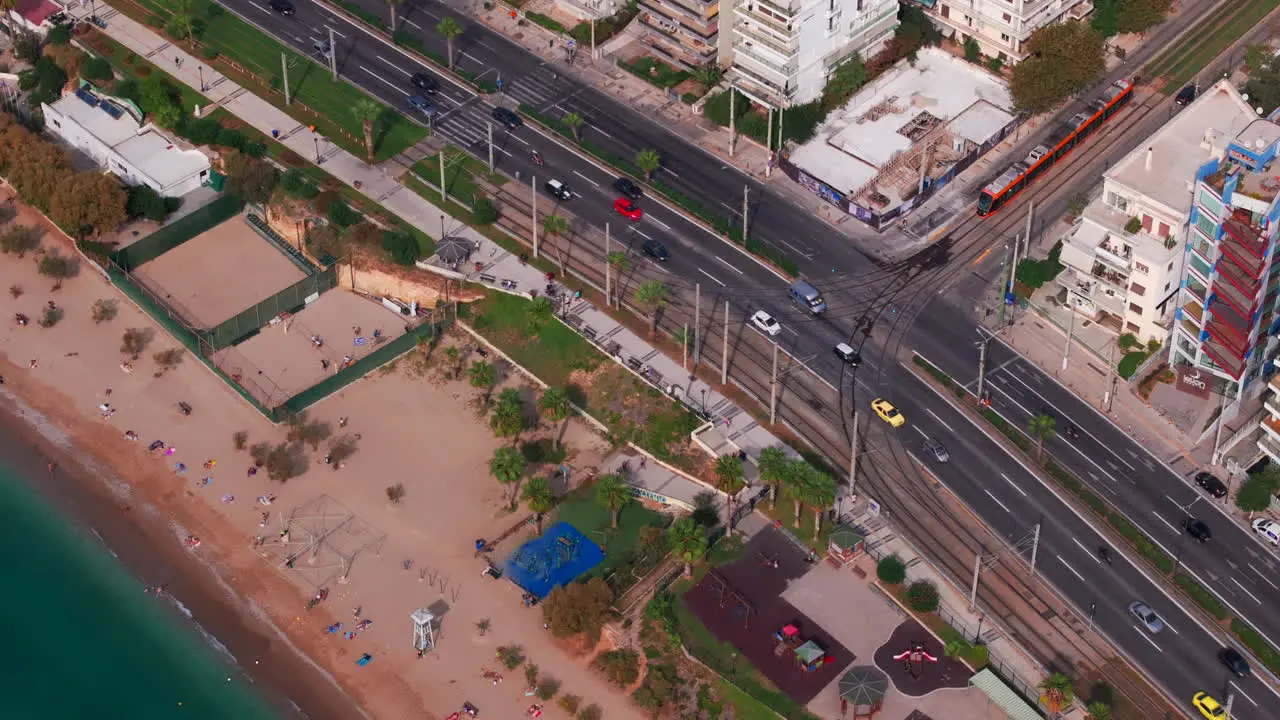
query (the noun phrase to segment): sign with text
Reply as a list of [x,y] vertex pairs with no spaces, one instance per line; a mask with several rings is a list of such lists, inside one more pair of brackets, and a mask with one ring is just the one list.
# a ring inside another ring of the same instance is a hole
[[1176,387],[1181,391],[1207,401],[1211,393],[1211,387],[1212,375],[1205,371],[1189,365],[1175,364],[1174,366]]

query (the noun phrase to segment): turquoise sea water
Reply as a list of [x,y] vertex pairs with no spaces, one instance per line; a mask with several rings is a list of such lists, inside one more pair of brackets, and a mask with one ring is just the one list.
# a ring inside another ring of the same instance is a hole
[[275,720],[276,716],[237,673],[203,641],[195,627],[181,621],[164,600],[143,592],[141,584],[91,535],[79,531],[19,479],[12,470],[0,464],[0,717],[9,720],[171,720]]

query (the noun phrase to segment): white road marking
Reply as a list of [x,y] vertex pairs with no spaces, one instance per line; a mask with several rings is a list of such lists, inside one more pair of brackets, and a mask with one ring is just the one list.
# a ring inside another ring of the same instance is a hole
[[464,51],[461,54],[462,56],[470,59],[478,63],[483,64],[483,61],[478,58]]
[[1241,590],[1258,604],[1261,605],[1261,601],[1247,589],[1237,580],[1233,576],[1231,579]]
[[483,47],[492,51],[495,49],[485,43],[477,40],[476,44],[481,47]]
[[334,34],[341,38],[346,39],[347,36],[335,29],[330,26],[326,25],[324,27],[329,30],[332,30]]
[[649,218],[651,221],[669,231],[671,230],[671,227],[650,215]]
[[375,79],[381,82],[402,95],[408,97],[410,93],[382,77],[373,71],[363,66],[359,66],[359,69],[371,75]]
[[1157,511],[1153,510],[1152,514],[1164,524],[1172,531],[1176,534],[1179,533],[1178,529],[1161,516]]
[[[1101,441],[1077,423],[1072,423],[1075,424],[1081,433],[1093,440],[1101,446],[1109,453],[1122,463],[1127,466],[1132,470],[1137,469],[1117,453],[1109,446]],[[1047,399],[1014,373],[1009,373],[1012,378],[1026,387],[1031,393],[1035,395],[1047,404],[1051,405],[1057,412],[1061,413],[1064,419],[1069,423],[1073,422],[1070,416],[1065,413],[1061,408],[1051,403]],[[1039,370],[1034,371],[1037,379],[1039,375]]]
[[249,3],[254,7],[265,13],[265,12],[269,11],[265,8],[264,8],[255,2],[250,1],[252,2]]
[[1229,683],[1234,690],[1256,707],[1259,707],[1257,703],[1253,699],[1243,692],[1237,684],[1233,681],[1229,681]]
[[666,168],[662,168],[663,170],[674,177],[679,178],[680,176],[673,171],[670,170]]
[[412,72],[403,69],[398,66],[392,61],[379,55],[377,59],[397,71],[408,77],[412,77]]
[[649,240],[653,240],[653,238],[645,233],[634,225],[628,226],[632,231]]
[[917,426],[912,426],[914,430],[916,430],[922,437],[927,439],[929,437],[928,436],[922,429]]
[[724,265],[738,273],[740,275],[744,275],[745,273],[720,257],[719,256],[715,256],[716,259]]
[[1141,629],[1136,625],[1132,625],[1133,629],[1158,651],[1163,653],[1163,649],[1157,644],[1152,639],[1147,631]]
[[411,20],[404,18],[404,22],[420,30],[424,29],[419,25]]
[[601,129],[597,128],[593,126],[592,129],[595,132],[608,138],[613,139],[611,135]]
[[1087,548],[1077,539],[1073,537],[1072,540],[1076,545],[1090,557],[1094,559],[1098,564],[1102,563],[1101,559],[1097,557],[1096,553],[1092,552]]
[[600,185],[594,181],[582,174],[575,170],[576,171],[572,171],[574,175],[576,175],[581,178],[585,181],[596,187],[600,187]]
[[984,489],[984,492],[997,504],[1008,513],[1012,514],[1006,505],[998,498],[992,493],[988,490]]
[[1175,635],[1180,634],[1168,621],[1166,618],[1161,617],[1161,620],[1165,628],[1173,632]]
[[1249,567],[1255,571],[1266,582],[1274,588],[1280,591],[1280,586],[1276,585],[1276,583],[1272,582],[1263,571],[1259,569],[1251,563],[1248,563]]
[[1085,578],[1072,566],[1068,563],[1059,555],[1055,555],[1056,558],[1082,582],[1086,582]]
[[1027,493],[1023,490],[1009,478],[1006,474],[1001,473],[1001,477],[1010,485],[1022,495],[1026,498]]
[[508,136],[528,146],[530,144],[526,140],[509,132]]
[[954,434],[954,430],[944,421],[936,414],[930,409],[926,408],[926,412],[950,432]]
[[727,285],[726,284],[704,270],[698,267],[698,271],[718,284],[723,287]]

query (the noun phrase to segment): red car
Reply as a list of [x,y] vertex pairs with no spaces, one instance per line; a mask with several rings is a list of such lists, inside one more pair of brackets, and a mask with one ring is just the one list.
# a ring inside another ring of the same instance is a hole
[[615,211],[633,221],[637,221],[641,219],[643,215],[642,210],[630,200],[625,198],[618,198],[613,205]]

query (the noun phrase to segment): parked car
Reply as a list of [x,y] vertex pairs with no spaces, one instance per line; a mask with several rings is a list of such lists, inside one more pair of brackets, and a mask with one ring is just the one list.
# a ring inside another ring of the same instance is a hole
[[1202,543],[1206,542],[1212,537],[1212,533],[1206,523],[1199,519],[1194,517],[1189,516],[1184,519],[1183,526],[1188,535]]
[[1250,675],[1251,669],[1247,661],[1242,654],[1232,647],[1225,647],[1217,653],[1219,659],[1237,678],[1244,678]]
[[949,462],[949,454],[944,445],[940,442],[931,438],[927,437],[924,440],[924,449],[935,459],[941,463],[945,463]]
[[269,6],[272,10],[281,15],[286,17],[295,15],[295,8],[294,3],[290,0],[270,0]]
[[410,79],[410,84],[421,91],[426,94],[436,94],[439,90],[439,84],[436,78],[426,73],[419,72],[412,75]]
[[1197,97],[1197,88],[1195,84],[1190,84],[1181,89],[1175,97],[1175,103],[1179,106],[1185,106],[1191,103]]
[[553,179],[545,183],[544,187],[547,192],[560,200],[565,201],[570,200],[573,196],[572,192],[568,186],[559,180]]
[[507,129],[512,130],[519,128],[523,126],[523,120],[517,113],[505,107],[497,106],[491,112],[491,117]]
[[894,428],[902,427],[905,423],[905,416],[900,412],[888,400],[881,398],[876,398],[871,402],[871,406],[876,415]]
[[639,200],[643,195],[643,190],[640,186],[630,179],[626,177],[618,177],[614,183],[614,188],[623,196],[632,200]]
[[851,346],[843,342],[837,344],[834,348],[835,355],[843,362],[855,368],[860,366],[862,360],[859,353]]
[[413,95],[406,100],[409,105],[429,119],[438,113],[438,106],[432,101],[420,95]]
[[1164,627],[1163,622],[1150,606],[1140,601],[1135,601],[1129,605],[1129,612],[1133,616],[1151,633],[1159,633]]
[[1210,495],[1215,498],[1221,498],[1227,495],[1228,489],[1225,483],[1209,472],[1198,472],[1195,477],[1195,482]]
[[665,262],[671,257],[667,248],[663,243],[652,239],[647,239],[641,244],[641,248],[645,255],[649,256],[658,262]]
[[625,198],[617,198],[612,206],[615,211],[632,221],[637,221],[641,219],[643,215],[643,211],[629,199]]
[[752,324],[762,332],[770,336],[776,336],[782,331],[782,326],[768,313],[762,310],[758,310],[750,318]]
[[1254,520],[1251,524],[1252,529],[1266,540],[1273,545],[1280,545],[1280,523],[1266,518],[1259,518]]

